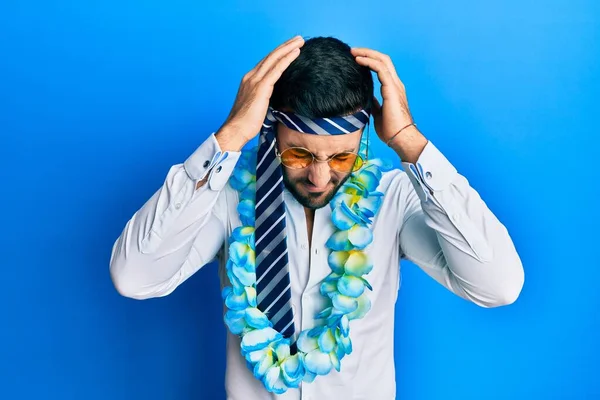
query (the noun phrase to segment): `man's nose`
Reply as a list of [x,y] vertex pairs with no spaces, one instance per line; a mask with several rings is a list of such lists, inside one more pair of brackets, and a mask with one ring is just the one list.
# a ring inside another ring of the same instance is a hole
[[331,177],[331,171],[329,166],[327,162],[320,162],[314,161],[309,167],[308,179],[316,188],[321,189],[325,189],[330,181]]

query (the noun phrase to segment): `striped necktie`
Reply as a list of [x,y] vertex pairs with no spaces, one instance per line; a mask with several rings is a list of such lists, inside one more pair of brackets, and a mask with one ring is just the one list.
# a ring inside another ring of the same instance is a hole
[[[280,162],[275,153],[275,128],[277,120],[289,128],[302,133],[324,135],[336,135],[354,132],[364,127],[369,122],[370,112],[363,109],[352,115],[328,118],[309,119],[294,113],[282,112],[269,108],[268,112],[261,129],[259,146],[257,154],[255,218],[255,241],[257,292],[258,308],[266,314],[276,330],[286,337],[295,337],[290,341],[294,344],[296,335],[294,330],[287,244],[283,178]],[[295,345],[291,350],[295,352]]]

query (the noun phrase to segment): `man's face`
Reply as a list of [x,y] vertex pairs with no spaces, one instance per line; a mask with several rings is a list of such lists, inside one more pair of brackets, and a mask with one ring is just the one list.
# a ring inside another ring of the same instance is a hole
[[[326,206],[350,175],[351,172],[339,172],[330,168],[328,162],[314,162],[304,169],[293,169],[282,166],[284,185],[293,195],[300,204],[307,208],[316,209]],[[336,154],[349,151],[358,153],[362,131],[362,129],[348,134],[325,136],[301,133],[288,128],[282,124],[278,124],[277,133],[277,144],[279,153],[290,147],[302,147],[310,151],[320,160],[325,160]]]

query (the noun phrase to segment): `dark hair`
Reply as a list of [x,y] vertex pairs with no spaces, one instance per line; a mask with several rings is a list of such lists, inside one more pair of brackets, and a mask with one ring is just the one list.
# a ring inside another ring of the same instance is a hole
[[317,37],[306,40],[299,55],[290,65],[275,84],[270,104],[275,110],[291,111],[309,118],[322,118],[352,114],[362,108],[370,109],[372,105],[373,91],[373,79],[369,68],[359,65],[351,53],[349,45],[333,37]]

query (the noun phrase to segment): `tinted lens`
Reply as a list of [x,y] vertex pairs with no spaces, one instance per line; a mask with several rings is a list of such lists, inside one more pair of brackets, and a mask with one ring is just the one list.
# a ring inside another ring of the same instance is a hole
[[349,153],[340,153],[330,160],[329,164],[331,168],[337,171],[342,172],[349,172],[358,170],[362,166],[363,162],[362,158],[356,154],[348,152]]
[[305,168],[309,166],[313,161],[313,157],[311,153],[304,149],[300,148],[288,148],[281,153],[281,161],[283,165],[289,168],[298,169]]

